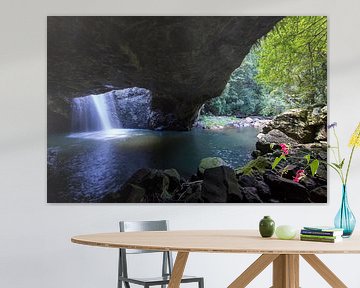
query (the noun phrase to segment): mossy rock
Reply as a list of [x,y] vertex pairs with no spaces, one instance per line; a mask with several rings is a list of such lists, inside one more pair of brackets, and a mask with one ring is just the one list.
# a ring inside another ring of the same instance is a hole
[[206,157],[208,158],[203,158],[200,163],[198,168],[199,172],[203,174],[206,169],[208,169],[223,166],[228,166],[228,165],[224,160],[219,157]]
[[269,160],[262,156],[259,156],[259,157],[249,162],[244,166],[240,168],[235,169],[236,173],[237,174],[250,175],[252,174],[254,170],[261,172],[259,173],[263,173],[267,170],[265,169],[271,169],[271,164],[269,161]]

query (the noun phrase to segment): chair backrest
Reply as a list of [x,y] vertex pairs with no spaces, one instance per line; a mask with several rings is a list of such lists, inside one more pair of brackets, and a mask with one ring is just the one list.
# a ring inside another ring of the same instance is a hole
[[[130,249],[119,249],[119,270],[118,275],[121,276],[128,277],[127,266],[127,259],[126,255],[129,254],[152,253],[159,253],[159,252],[163,253],[162,274],[163,276],[168,275],[172,273],[173,261],[171,253],[168,251],[164,252],[158,251],[140,250]],[[120,232],[126,232],[149,231],[167,231],[169,227],[167,220],[160,220],[156,221],[119,221],[120,228]],[[126,287],[129,287],[129,284],[126,284]]]
[[[157,231],[167,231],[169,226],[167,220],[158,220],[154,221],[121,221],[119,222],[120,228],[120,232],[124,232]],[[130,249],[126,249],[126,254],[130,254],[151,253],[155,253],[160,251],[141,250],[131,249]]]

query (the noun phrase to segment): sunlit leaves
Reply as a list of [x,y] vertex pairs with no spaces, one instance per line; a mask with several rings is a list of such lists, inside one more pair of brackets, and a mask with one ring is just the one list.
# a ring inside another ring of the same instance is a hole
[[258,49],[259,63],[257,79],[262,83],[275,89],[281,87],[285,92],[288,103],[294,106],[304,103],[312,104],[326,101],[327,86],[327,18],[322,16],[293,16],[286,18],[278,23],[275,28],[262,39],[260,45],[262,49]]

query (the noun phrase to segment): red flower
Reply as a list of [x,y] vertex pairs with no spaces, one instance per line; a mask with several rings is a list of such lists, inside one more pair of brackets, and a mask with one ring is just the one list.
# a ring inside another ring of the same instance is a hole
[[296,175],[293,180],[294,182],[299,183],[299,181],[305,177],[306,175],[305,176],[305,171],[303,170],[298,170],[296,173]]
[[280,146],[282,151],[284,155],[288,155],[289,154],[289,150],[287,149],[289,149],[287,145],[283,143],[279,144],[279,146]]

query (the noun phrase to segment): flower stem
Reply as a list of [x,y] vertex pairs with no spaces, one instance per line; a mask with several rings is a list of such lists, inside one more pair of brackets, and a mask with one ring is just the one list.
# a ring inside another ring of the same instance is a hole
[[342,160],[341,154],[340,151],[339,139],[336,132],[335,128],[333,129],[337,144],[338,156],[339,160],[338,158],[339,164],[340,164]]
[[[336,132],[335,128],[333,129],[337,144],[338,160],[338,165],[341,165],[342,161],[341,153],[340,152],[340,148],[339,139]],[[340,177],[343,184],[346,185],[346,179],[344,182],[344,176],[342,167],[340,167],[339,172]],[[335,158],[336,160],[336,157]]]
[[353,156],[355,149],[356,146],[354,145],[351,152],[348,165],[347,168],[345,180],[344,184],[346,185],[347,184],[349,172]]

